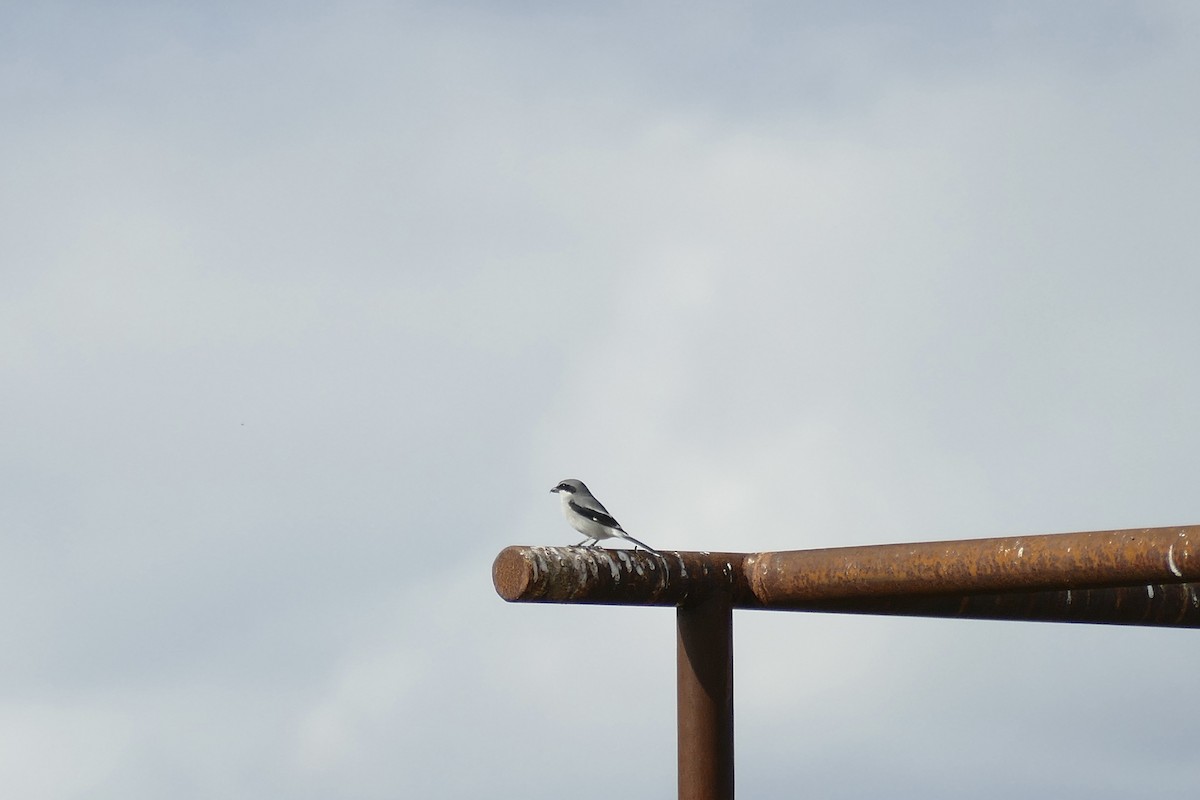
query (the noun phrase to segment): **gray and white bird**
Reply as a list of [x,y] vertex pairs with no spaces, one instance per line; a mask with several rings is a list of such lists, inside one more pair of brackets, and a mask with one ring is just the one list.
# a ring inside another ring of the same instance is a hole
[[592,542],[592,546],[598,546],[599,540],[609,538],[623,539],[658,555],[657,551],[628,534],[602,504],[591,493],[583,482],[576,479],[565,479],[549,491],[560,494],[562,511],[568,523],[587,538],[577,546]]

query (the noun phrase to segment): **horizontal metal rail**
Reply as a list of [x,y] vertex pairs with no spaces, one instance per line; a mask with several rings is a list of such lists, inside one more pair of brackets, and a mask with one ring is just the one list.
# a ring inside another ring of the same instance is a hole
[[1200,528],[1178,527],[1076,533],[753,554],[748,557],[747,571],[753,594],[766,607],[803,600],[941,593],[965,593],[1067,589],[1200,582]]
[[1186,583],[1074,590],[954,595],[915,595],[904,597],[877,597],[811,601],[790,607],[779,605],[771,607],[780,610],[920,617],[1123,625],[1157,627],[1200,628],[1200,583]]
[[753,604],[743,565],[747,553],[668,552],[656,554],[640,550],[574,547],[513,546],[501,551],[493,565],[493,582],[499,595],[510,602],[542,602],[674,606],[700,601],[718,589],[732,591],[734,607],[746,607]]
[[681,606],[698,603],[717,590],[728,593],[733,607],[866,614],[1200,627],[1200,527],[1174,527],[763,553],[646,552],[629,550],[569,547],[508,547],[498,555],[493,566],[493,581],[500,596],[509,601]]

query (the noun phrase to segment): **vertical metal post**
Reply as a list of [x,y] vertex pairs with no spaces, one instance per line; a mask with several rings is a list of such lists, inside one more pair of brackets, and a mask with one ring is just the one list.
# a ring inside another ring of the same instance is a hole
[[678,607],[677,613],[678,795],[681,800],[732,800],[734,795],[732,603],[730,595],[724,591],[715,591],[698,604]]

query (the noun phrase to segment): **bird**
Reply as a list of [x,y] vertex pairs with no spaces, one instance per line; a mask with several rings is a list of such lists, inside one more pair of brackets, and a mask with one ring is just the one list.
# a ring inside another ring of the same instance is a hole
[[551,489],[550,493],[559,493],[562,511],[568,523],[587,538],[577,546],[592,542],[592,546],[598,546],[601,539],[612,538],[624,539],[652,553],[659,554],[656,550],[636,539],[625,531],[599,500],[595,498],[582,481],[575,479],[564,479]]

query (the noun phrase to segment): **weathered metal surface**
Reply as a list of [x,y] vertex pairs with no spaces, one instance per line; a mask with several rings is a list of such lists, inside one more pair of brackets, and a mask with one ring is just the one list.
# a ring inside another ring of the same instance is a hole
[[696,604],[716,591],[729,592],[733,607],[846,613],[1200,627],[1200,527],[1176,527],[765,553],[646,552],[623,549],[568,547],[509,547],[500,553],[493,566],[493,579],[499,595],[508,601],[674,606]]
[[727,591],[750,603],[741,562],[746,554],[733,553],[665,552],[658,554],[637,550],[612,548],[513,546],[501,551],[493,565],[493,581],[498,594],[510,602],[558,602],[603,604],[675,606],[701,600],[716,589]]
[[771,609],[818,612],[1039,622],[1085,623],[1164,627],[1200,628],[1200,583],[1186,583],[1056,591],[1011,592],[991,594],[952,595],[914,595],[899,597],[872,597],[798,602],[793,606],[773,605]]
[[678,797],[682,800],[732,800],[734,793],[734,741],[732,607],[728,593],[718,590],[697,603],[679,607],[677,614]]
[[1200,581],[1200,528],[1179,527],[903,544],[751,554],[743,561],[754,597],[765,607],[786,606],[799,601],[872,596],[901,596],[919,594],[955,594],[1112,587]]

